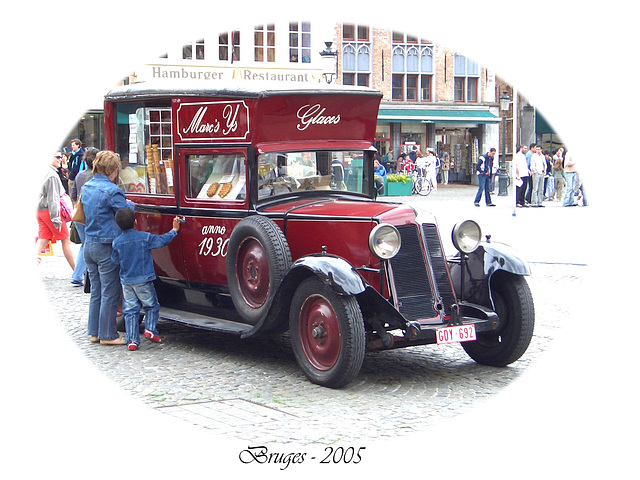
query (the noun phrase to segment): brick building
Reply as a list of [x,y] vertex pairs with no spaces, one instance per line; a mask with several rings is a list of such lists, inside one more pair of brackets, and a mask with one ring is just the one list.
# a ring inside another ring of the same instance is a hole
[[384,96],[379,112],[376,145],[382,154],[392,151],[394,158],[416,146],[422,151],[428,148],[435,149],[439,157],[448,152],[454,162],[454,168],[450,174],[450,181],[468,182],[473,180],[473,165],[478,155],[493,147],[499,149],[499,105],[496,99],[496,79],[494,73],[471,59],[426,39],[395,31],[362,25],[340,24],[335,27],[334,37],[338,54],[337,81],[341,83],[369,86],[382,91]]

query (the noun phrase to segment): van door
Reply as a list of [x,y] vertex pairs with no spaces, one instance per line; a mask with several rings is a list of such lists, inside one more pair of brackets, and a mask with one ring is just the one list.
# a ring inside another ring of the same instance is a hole
[[180,212],[186,220],[182,227],[182,249],[187,279],[192,284],[202,284],[219,286],[221,291],[226,291],[226,264],[227,246],[231,232],[237,223],[247,215],[248,205],[247,147],[199,147],[199,148],[178,148],[178,156],[181,171],[185,173],[179,177]]

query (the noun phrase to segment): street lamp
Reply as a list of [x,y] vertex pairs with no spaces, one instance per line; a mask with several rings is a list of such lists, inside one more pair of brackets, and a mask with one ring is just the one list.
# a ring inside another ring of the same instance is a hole
[[498,196],[508,196],[508,176],[506,172],[506,122],[507,118],[506,117],[511,99],[506,90],[500,98],[500,108],[503,113],[502,118],[502,152],[499,173],[499,189]]
[[323,72],[322,74],[326,82],[330,84],[337,75],[337,51],[331,49],[332,41],[327,41],[329,42],[325,42],[326,49],[322,51],[321,50],[320,55],[322,59],[323,68]]

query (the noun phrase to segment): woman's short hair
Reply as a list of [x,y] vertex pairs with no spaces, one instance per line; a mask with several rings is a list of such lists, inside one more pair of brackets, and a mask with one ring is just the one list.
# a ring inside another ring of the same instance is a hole
[[102,150],[97,153],[95,158],[93,162],[93,170],[94,174],[101,174],[107,176],[111,175],[115,171],[121,168],[121,164],[120,159],[118,155],[112,151],[108,150]]

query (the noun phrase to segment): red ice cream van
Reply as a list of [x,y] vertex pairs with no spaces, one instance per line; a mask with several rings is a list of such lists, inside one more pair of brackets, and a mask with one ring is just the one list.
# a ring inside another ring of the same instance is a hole
[[472,220],[457,224],[451,238],[459,253],[447,259],[435,219],[404,204],[377,202],[373,168],[375,128],[381,93],[371,89],[344,86],[274,87],[258,88],[235,81],[223,89],[213,84],[190,83],[178,86],[166,82],[133,84],[112,90],[105,96],[105,130],[108,148],[120,154],[123,165],[118,182],[135,204],[138,229],[159,235],[170,230],[176,214],[185,220],[178,236],[169,246],[153,251],[162,318],[217,332],[246,338],[268,332],[288,332],[299,365],[311,382],[334,388],[345,386],[357,376],[367,351],[458,341],[475,362],[502,367],[519,359],[527,349],[534,330],[534,305],[526,280],[530,268],[505,245],[482,240],[481,228]]

